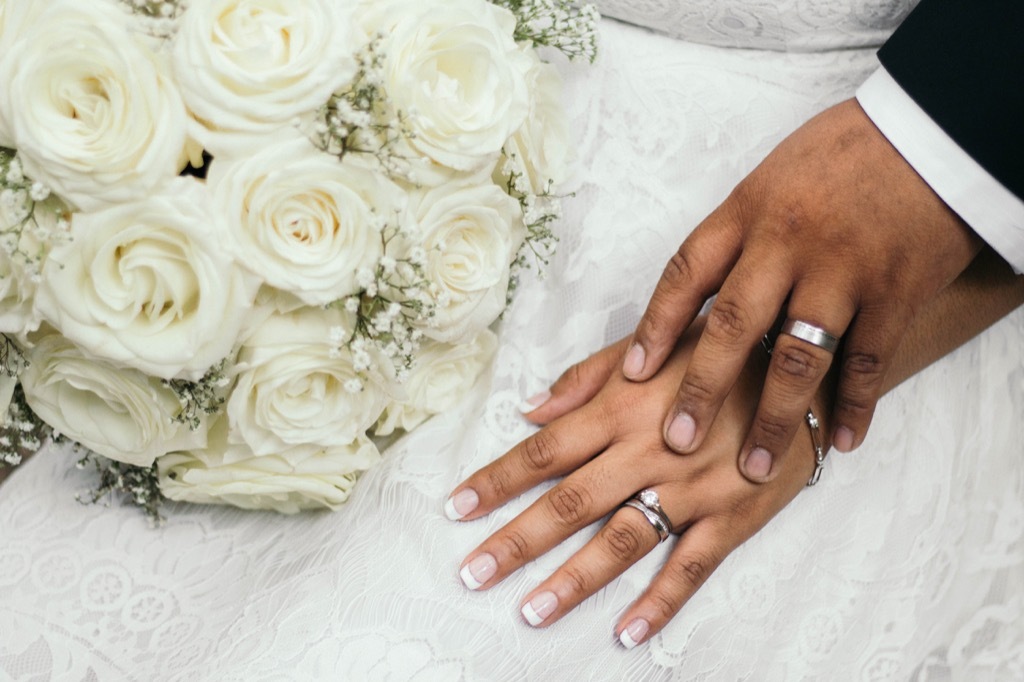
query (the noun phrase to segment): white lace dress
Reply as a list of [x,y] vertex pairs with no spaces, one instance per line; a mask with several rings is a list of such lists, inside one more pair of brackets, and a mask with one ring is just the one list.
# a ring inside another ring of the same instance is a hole
[[908,0],[616,0],[605,3],[606,12],[673,32],[676,38],[606,19],[599,66],[563,69],[581,160],[579,192],[570,205],[559,254],[545,280],[526,283],[501,328],[501,345],[492,374],[456,411],[440,416],[391,449],[341,512],[290,517],[207,507],[171,506],[166,527],[152,531],[135,509],[82,507],[73,499],[87,479],[60,449],[42,452],[0,488],[0,678],[23,680],[930,680],[1024,680],[1024,419],[1023,315],[1020,311],[883,399],[867,443],[855,455],[831,455],[821,484],[805,491],[766,528],[732,555],[670,625],[647,644],[626,652],[612,636],[616,619],[648,582],[670,549],[667,543],[560,622],[541,632],[521,622],[517,602],[591,534],[587,531],[485,593],[468,592],[455,573],[465,553],[537,497],[536,490],[477,523],[453,524],[442,516],[442,501],[459,480],[529,434],[514,405],[545,386],[566,366],[632,330],[669,252],[777,142],[813,114],[848,96],[875,67],[874,49],[910,10]]

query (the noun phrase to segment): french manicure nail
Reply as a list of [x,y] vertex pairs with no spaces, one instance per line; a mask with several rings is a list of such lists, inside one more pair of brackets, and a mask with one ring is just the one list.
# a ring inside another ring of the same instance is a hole
[[541,624],[556,609],[558,601],[557,597],[553,592],[547,591],[536,595],[527,603],[522,607],[521,612],[523,616],[530,625],[535,627]]
[[632,378],[639,376],[644,369],[645,361],[645,351],[641,345],[634,343],[628,351],[624,359],[623,370],[626,376]]
[[745,467],[747,474],[756,478],[764,478],[770,473],[772,465],[772,456],[765,448],[757,447],[752,450],[748,455],[745,463]]
[[692,417],[685,413],[679,413],[674,416],[668,427],[666,435],[670,446],[678,450],[684,450],[690,447],[695,437],[695,423]]
[[852,450],[854,445],[854,433],[848,427],[842,426],[836,430],[833,440],[833,444],[838,451],[846,453]]
[[620,634],[619,639],[622,645],[627,649],[631,649],[637,646],[645,637],[649,629],[649,623],[643,619],[638,618],[633,620],[624,628]]
[[466,587],[471,590],[477,590],[492,577],[496,572],[497,566],[495,558],[490,553],[485,553],[476,557],[461,569],[459,575]]
[[525,400],[518,405],[518,408],[521,413],[526,414],[537,409],[547,402],[550,399],[551,395],[550,391],[544,391]]
[[475,510],[479,503],[479,498],[477,494],[474,490],[467,488],[454,495],[449,497],[444,506],[444,512],[446,517],[450,520],[455,521],[460,519]]

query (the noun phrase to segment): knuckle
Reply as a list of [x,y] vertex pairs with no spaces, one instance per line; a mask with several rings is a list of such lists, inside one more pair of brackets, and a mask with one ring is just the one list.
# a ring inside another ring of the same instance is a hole
[[588,503],[587,494],[583,488],[567,482],[563,482],[552,490],[545,498],[555,519],[561,524],[565,526],[575,527],[583,521],[587,513]]
[[495,466],[488,469],[486,473],[486,483],[493,496],[498,499],[507,499],[511,490],[511,481],[508,473],[503,467]]
[[572,593],[584,596],[590,593],[591,589],[592,581],[588,573],[578,566],[573,564],[567,564],[561,568],[561,578],[569,587]]
[[522,451],[522,457],[525,467],[532,471],[543,471],[547,469],[553,464],[557,447],[557,439],[552,434],[550,429],[543,429],[523,442]]
[[724,298],[720,296],[713,305],[707,319],[705,333],[710,335],[717,340],[733,343],[743,338],[750,327],[749,317],[745,310],[736,300],[729,298]]
[[681,602],[662,592],[658,591],[650,594],[648,599],[655,612],[659,615],[661,620],[664,622],[672,619],[681,607]]
[[500,546],[502,547],[504,555],[516,562],[523,562],[527,561],[531,558],[529,552],[529,545],[526,539],[519,531],[512,529],[506,529],[497,538]]
[[559,387],[563,386],[577,386],[583,383],[585,376],[580,362],[572,365],[562,373],[556,383]]
[[704,403],[712,401],[715,397],[716,393],[711,384],[701,376],[697,375],[695,376],[693,372],[687,372],[680,385],[679,394],[679,401],[683,403],[695,402],[698,403]]
[[696,272],[695,268],[688,250],[684,244],[673,255],[666,264],[662,274],[662,281],[674,288],[683,286],[693,280]]
[[624,523],[610,523],[601,530],[602,538],[609,552],[614,559],[621,562],[630,561],[640,553],[644,543],[640,534],[640,530],[636,526]]
[[757,216],[763,212],[763,207],[767,202],[773,183],[769,182],[765,173],[756,169],[736,185],[730,194],[727,201],[723,206],[731,210],[731,218],[735,224],[742,225],[750,217]]
[[912,265],[915,259],[913,251],[905,249],[893,249],[888,252],[883,271],[883,281],[888,291],[897,291],[906,289],[911,276],[915,269]]
[[673,563],[668,567],[675,582],[686,590],[691,592],[703,584],[712,571],[714,563],[710,556],[703,554],[693,554]]
[[780,415],[769,412],[758,415],[755,427],[763,436],[773,442],[785,440],[787,435],[793,427],[793,424]]
[[855,381],[866,383],[881,381],[885,372],[885,364],[878,354],[861,351],[848,351],[843,357],[843,374]]
[[869,418],[874,409],[875,403],[873,397],[859,392],[841,391],[836,399],[835,408],[835,413],[843,413],[849,418],[853,418],[857,420],[863,420]]
[[787,344],[773,352],[773,363],[778,373],[784,378],[805,383],[814,381],[821,377],[828,370],[828,360],[820,357],[809,349],[796,345]]
[[650,301],[637,330],[637,339],[650,343],[650,339],[659,339],[671,334],[671,321],[672,317],[669,299],[654,297]]

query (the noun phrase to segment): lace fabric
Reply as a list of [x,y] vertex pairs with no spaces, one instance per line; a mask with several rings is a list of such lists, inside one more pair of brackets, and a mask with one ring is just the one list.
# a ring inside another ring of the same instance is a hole
[[[89,478],[72,467],[72,454],[57,447],[41,452],[0,488],[0,678],[91,680],[531,680],[544,679],[729,680],[1020,680],[1024,671],[1024,474],[1021,461],[1024,401],[1024,313],[1019,311],[882,399],[867,443],[853,455],[830,455],[821,484],[806,491],[725,562],[672,623],[649,643],[627,652],[612,637],[615,620],[642,591],[672,548],[668,542],[561,621],[545,630],[530,629],[518,616],[519,599],[593,535],[592,527],[485,593],[467,592],[455,573],[463,555],[540,495],[534,490],[483,520],[459,525],[443,518],[442,502],[455,483],[530,433],[515,407],[523,397],[545,388],[567,365],[631,332],[667,258],[685,236],[774,145],[814,113],[848,96],[877,65],[870,49],[798,53],[734,50],[685,42],[606,20],[602,59],[595,69],[564,67],[568,104],[579,140],[580,182],[568,208],[561,248],[545,279],[525,281],[500,330],[501,344],[492,372],[455,411],[439,416],[390,448],[381,464],[363,478],[348,505],[337,513],[291,516],[172,504],[167,525],[154,531],[135,509],[82,507],[73,498]],[[871,4],[890,17],[907,3],[776,3],[835,8],[837,25]],[[711,27],[721,12],[770,4],[693,2]]]
[[841,2],[830,0],[748,0],[744,2],[731,2],[719,0],[600,0],[599,5],[603,15],[637,25],[654,29],[691,42],[725,47],[748,48],[782,51],[818,51],[879,46],[915,6],[918,0],[845,0]]

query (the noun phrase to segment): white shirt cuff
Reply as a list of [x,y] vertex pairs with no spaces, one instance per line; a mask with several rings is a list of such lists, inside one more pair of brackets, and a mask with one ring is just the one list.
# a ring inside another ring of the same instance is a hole
[[883,134],[940,198],[1019,273],[1024,272],[1024,200],[1013,194],[952,140],[901,87],[884,68],[880,68],[857,90],[856,97],[860,105]]

